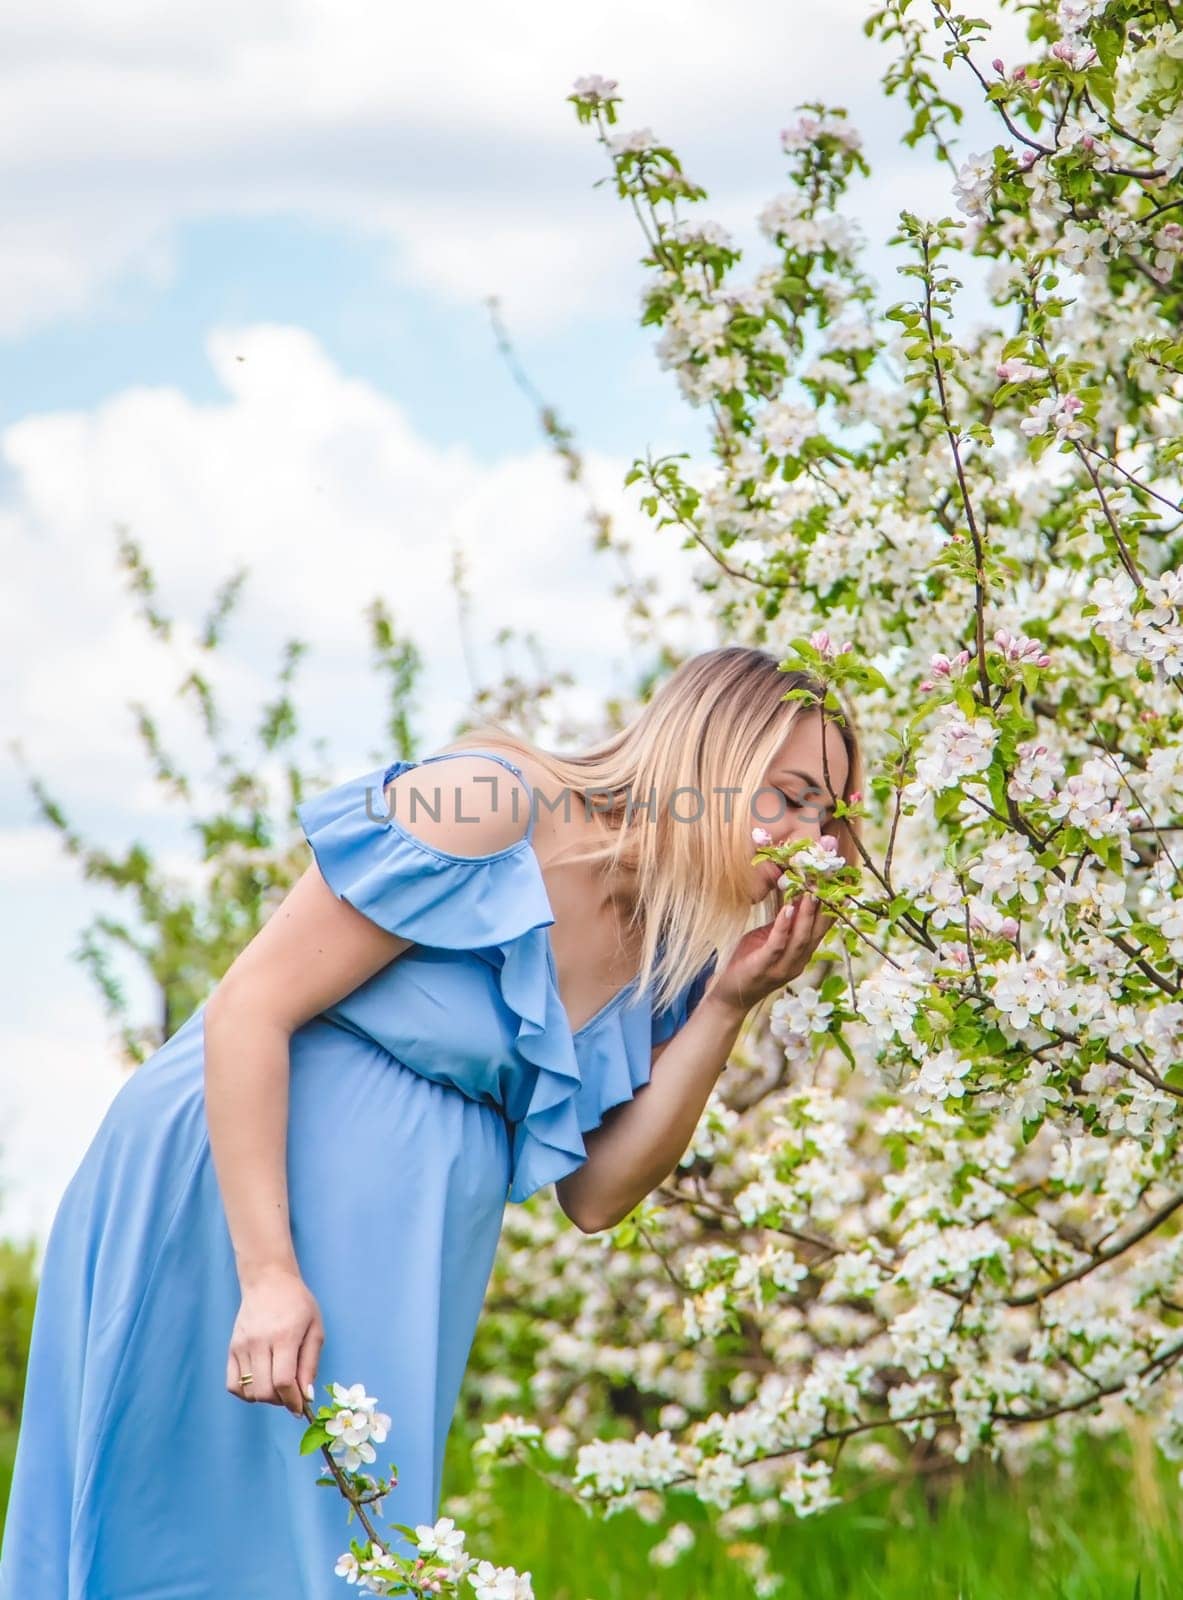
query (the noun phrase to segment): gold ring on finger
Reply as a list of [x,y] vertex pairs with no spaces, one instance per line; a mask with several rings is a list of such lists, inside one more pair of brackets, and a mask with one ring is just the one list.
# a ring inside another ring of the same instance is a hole
[[241,1387],[253,1382],[253,1374],[246,1373],[241,1375],[239,1380]]

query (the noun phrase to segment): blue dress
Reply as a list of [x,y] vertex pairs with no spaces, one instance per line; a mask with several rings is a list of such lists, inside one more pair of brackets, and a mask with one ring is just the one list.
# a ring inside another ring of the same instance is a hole
[[[487,857],[457,857],[425,844],[388,813],[383,790],[395,775],[423,762],[397,761],[310,798],[296,810],[323,877],[339,897],[413,946],[346,997],[292,1034],[287,1167],[291,1226],[298,1262],[325,1320],[315,1403],[329,1382],[363,1383],[393,1420],[373,1471],[400,1470],[383,1515],[411,1526],[437,1519],[445,1445],[508,1201],[521,1202],[586,1159],[583,1135],[649,1080],[652,1046],[673,1035],[702,996],[714,957],[670,1007],[655,1012],[626,986],[574,1034],[561,1004],[548,928],[554,920],[531,835]],[[297,1453],[304,1424],[278,1405],[242,1403],[224,1388],[229,1339],[240,1301],[234,1256],[211,1158],[204,1109],[202,1005],[120,1088],[61,1201],[44,1252],[21,1427],[0,1563],[0,1600],[328,1600],[347,1591],[332,1568],[354,1532],[339,1493],[317,1484],[318,1460]],[[520,768],[495,752],[482,752],[524,781]]]

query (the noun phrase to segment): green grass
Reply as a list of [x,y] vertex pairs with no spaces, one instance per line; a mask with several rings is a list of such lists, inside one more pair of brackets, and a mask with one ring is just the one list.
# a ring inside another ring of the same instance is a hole
[[[880,1489],[823,1516],[797,1522],[788,1512],[773,1533],[771,1570],[785,1577],[775,1600],[1173,1600],[1183,1593],[1183,1526],[1178,1479],[1170,1468],[1153,1462],[1145,1448],[1084,1446],[1071,1483],[1039,1470],[1012,1481],[986,1470],[927,1494],[919,1483]],[[475,1554],[532,1571],[538,1600],[737,1600],[751,1600],[752,1589],[721,1541],[710,1535],[702,1509],[685,1499],[675,1499],[676,1514],[698,1532],[697,1544],[669,1569],[654,1569],[646,1553],[660,1535],[631,1511],[600,1521],[556,1494],[523,1468],[499,1472],[493,1525],[487,1537],[471,1540]],[[471,1470],[458,1437],[450,1447],[444,1499],[469,1487]],[[6,1502],[15,1435],[0,1432],[0,1503]],[[393,1495],[386,1511],[398,1518]]]
[[[1071,1482],[1064,1483],[1045,1470],[1011,1481],[995,1470],[980,1471],[934,1492],[914,1483],[872,1491],[836,1510],[799,1522],[787,1511],[772,1533],[770,1570],[784,1577],[775,1600],[1172,1600],[1183,1593],[1183,1544],[1177,1475],[1152,1460],[1147,1450],[1093,1443],[1082,1450]],[[654,1568],[646,1553],[661,1535],[632,1512],[599,1521],[558,1496],[523,1468],[506,1469],[499,1481],[494,1525],[473,1553],[531,1570],[539,1600],[671,1600],[691,1594],[717,1600],[751,1600],[752,1586],[691,1503],[679,1499],[676,1515],[696,1529],[697,1543],[670,1568]],[[444,1496],[468,1486],[466,1464],[457,1456],[450,1461]]]

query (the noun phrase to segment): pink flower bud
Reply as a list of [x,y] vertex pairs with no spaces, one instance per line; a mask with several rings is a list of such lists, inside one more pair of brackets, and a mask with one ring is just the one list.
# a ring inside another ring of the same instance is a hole
[[752,829],[751,834],[754,843],[758,846],[767,846],[772,844],[772,837],[768,831],[762,827],[757,826]]
[[995,57],[992,62],[992,66],[995,71],[1001,74],[1005,71],[1004,64],[1001,58]]
[[847,804],[854,805],[860,804],[862,800],[862,791],[856,790],[851,792]]
[[934,654],[930,660],[930,671],[939,677],[951,677],[968,663],[970,658],[968,650],[962,650],[951,658],[941,653]]
[[1018,921],[1012,917],[1005,917],[999,925],[997,934],[1013,941],[1017,937],[1019,930]]

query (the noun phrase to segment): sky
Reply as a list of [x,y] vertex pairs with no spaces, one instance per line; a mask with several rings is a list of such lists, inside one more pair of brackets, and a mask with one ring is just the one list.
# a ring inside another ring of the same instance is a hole
[[[754,216],[785,183],[778,134],[798,105],[817,99],[846,107],[863,134],[874,171],[851,200],[870,247],[869,265],[892,299],[904,296],[886,244],[900,208],[953,215],[950,176],[901,142],[906,110],[878,89],[887,47],[865,39],[863,1],[385,7],[359,0],[77,0],[0,11],[0,1235],[42,1241],[67,1182],[123,1079],[97,990],[76,951],[82,930],[98,915],[128,915],[114,894],[84,880],[55,831],[37,817],[34,776],[91,844],[119,851],[140,839],[180,877],[192,872],[195,847],[154,779],[133,722],[137,705],[156,718],[168,749],[191,774],[209,753],[195,723],[177,699],[180,665],[219,588],[241,566],[248,570],[243,597],[215,668],[218,694],[248,749],[254,711],[271,695],[284,642],[298,636],[310,646],[296,692],[303,731],[324,739],[340,779],[393,759],[381,742],[384,702],[367,643],[366,607],[379,597],[425,658],[414,730],[425,751],[451,736],[477,686],[496,681],[507,663],[498,630],[514,629],[507,659],[525,674],[531,633],[550,672],[570,674],[564,705],[590,719],[607,694],[627,692],[648,662],[625,638],[611,559],[595,554],[583,503],[543,442],[493,338],[487,301],[495,295],[522,365],[576,431],[599,502],[632,537],[639,572],[690,607],[678,641],[685,650],[717,643],[694,585],[695,555],[648,528],[621,481],[634,456],[694,445],[704,436],[652,353],[652,334],[637,325],[643,253],[634,219],[602,180],[607,167],[567,100],[574,78],[598,72],[619,80],[622,128],[650,126],[679,151],[688,174],[708,188],[703,214],[728,226],[760,259]],[[122,531],[139,543],[176,625],[174,648],[154,640],[136,617],[115,558]],[[154,996],[135,965],[120,969],[137,1021],[150,1021]],[[458,552],[465,561],[472,604],[463,629],[448,575]],[[971,114],[956,146],[966,156],[995,138]],[[991,50],[1018,58],[1017,22],[1003,18]]]

